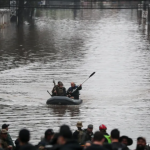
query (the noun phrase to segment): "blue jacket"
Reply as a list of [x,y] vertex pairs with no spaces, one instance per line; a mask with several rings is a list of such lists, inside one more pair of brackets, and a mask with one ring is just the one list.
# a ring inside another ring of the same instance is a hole
[[82,86],[73,86],[75,87],[70,87],[67,91],[67,96],[69,94],[75,98],[73,99],[79,99],[79,94],[80,96],[79,90],[83,89],[82,88]]

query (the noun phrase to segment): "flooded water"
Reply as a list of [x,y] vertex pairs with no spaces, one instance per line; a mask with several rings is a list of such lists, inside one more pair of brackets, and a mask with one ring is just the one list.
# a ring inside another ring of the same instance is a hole
[[[150,45],[142,25],[140,25],[137,16],[137,10],[100,10],[96,9],[74,10],[44,10],[37,9],[34,20],[25,21],[23,27],[17,27],[13,23],[7,28],[0,31],[0,106],[0,116],[1,124],[6,123],[10,124],[10,133],[14,141],[20,129],[25,127],[31,130],[31,142],[37,144],[47,128],[53,128],[56,133],[60,125],[65,124],[69,124],[74,132],[77,121],[82,121],[85,129],[91,122],[94,126],[94,131],[98,130],[99,125],[103,123],[108,127],[108,134],[113,128],[117,128],[121,131],[121,135],[125,134],[134,139],[134,144],[131,148],[135,148],[136,138],[142,135],[150,142],[149,134],[150,112]],[[83,103],[79,106],[53,106],[47,107],[46,100],[50,97],[46,90],[52,91],[53,86],[52,79],[57,81],[61,80],[66,88],[70,87],[70,82],[74,81],[77,85],[81,83],[94,71],[97,73],[85,83],[81,92],[81,96]]]

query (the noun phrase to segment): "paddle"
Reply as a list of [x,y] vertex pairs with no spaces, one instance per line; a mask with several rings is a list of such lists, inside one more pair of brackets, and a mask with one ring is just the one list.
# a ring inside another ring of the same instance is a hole
[[[54,88],[56,85],[55,80],[53,78]],[[56,94],[57,96],[57,92],[56,90]]]
[[52,96],[48,90],[46,91],[48,92],[50,96]]
[[[84,83],[91,77],[96,73],[94,72],[80,85],[84,85],[82,84]],[[80,86],[79,87],[75,89],[72,93],[74,93]]]
[[[54,88],[56,85],[55,80],[53,78]],[[48,90],[47,91],[51,97],[52,97],[52,96]]]
[[84,83],[91,77],[96,73],[94,72],[81,84],[82,85]]
[[55,80],[53,79],[54,86],[56,86]]

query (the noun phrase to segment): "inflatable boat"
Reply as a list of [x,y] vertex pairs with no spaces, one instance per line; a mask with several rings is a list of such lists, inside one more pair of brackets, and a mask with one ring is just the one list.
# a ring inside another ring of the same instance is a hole
[[72,99],[68,97],[64,96],[55,96],[51,97],[51,98],[47,100],[46,104],[51,105],[78,105],[82,103],[82,100],[80,99]]

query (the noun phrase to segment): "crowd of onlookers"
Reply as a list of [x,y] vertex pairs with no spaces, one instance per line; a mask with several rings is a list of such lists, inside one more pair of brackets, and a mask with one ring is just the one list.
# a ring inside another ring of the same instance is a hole
[[[82,122],[77,122],[76,127],[77,125],[77,130],[73,133],[68,125],[62,125],[58,133],[54,133],[53,129],[47,129],[44,136],[41,140],[37,145],[33,145],[29,143],[30,139],[30,134],[29,130],[25,129],[20,130],[18,137],[15,141],[15,145],[13,142],[8,130],[9,125],[7,124],[3,124],[0,133],[0,150],[83,150],[81,149],[88,150],[129,150],[128,146],[132,145],[133,144],[133,140],[127,136],[120,136],[120,133],[118,129],[113,129],[110,134],[110,136],[107,132],[107,127],[103,124],[99,126],[99,131],[98,131],[93,134],[93,125],[91,124],[88,125],[87,129],[82,129]],[[150,147],[147,145],[146,140],[144,137],[138,137],[136,142],[136,146],[134,150],[150,150]]]

